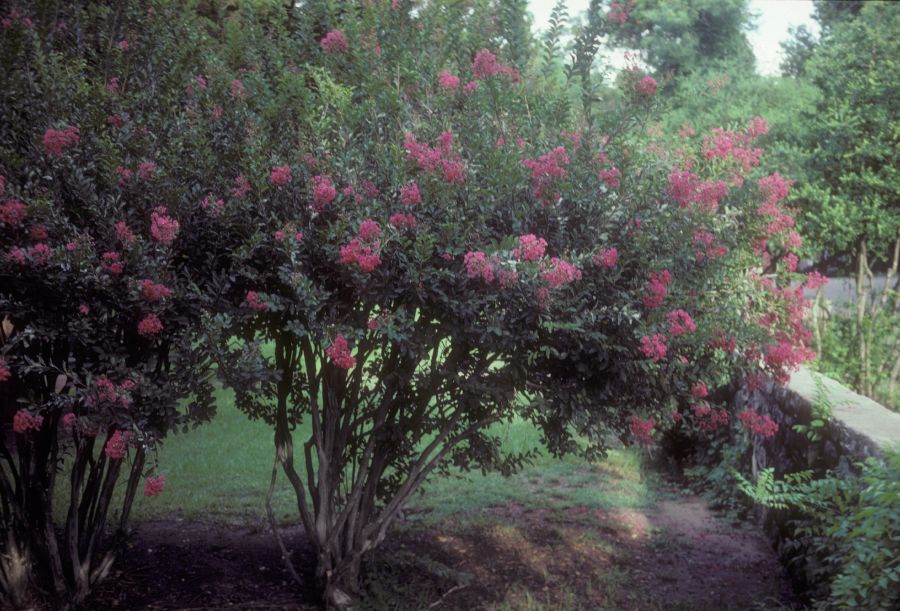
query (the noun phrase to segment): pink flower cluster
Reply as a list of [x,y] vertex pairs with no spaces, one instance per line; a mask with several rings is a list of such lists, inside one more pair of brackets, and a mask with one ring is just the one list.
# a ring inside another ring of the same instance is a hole
[[291,169],[288,164],[281,166],[273,166],[270,175],[270,181],[273,186],[278,187],[286,186],[288,184],[293,180]]
[[702,402],[694,405],[692,409],[698,425],[703,431],[714,431],[723,426],[727,426],[730,420],[728,412],[723,408],[713,409],[708,405]]
[[787,384],[790,380],[790,371],[795,370],[802,363],[815,358],[814,351],[793,340],[782,337],[777,343],[766,346],[764,353],[764,359],[766,367],[778,384]]
[[778,424],[772,420],[768,415],[761,414],[749,409],[745,409],[738,414],[738,418],[746,429],[752,433],[767,438],[773,437],[778,432]]
[[749,123],[745,130],[737,132],[720,128],[713,129],[711,134],[704,137],[704,155],[708,160],[717,159],[728,160],[737,164],[740,168],[734,177],[734,184],[740,184],[743,180],[740,171],[749,172],[751,168],[757,166],[763,149],[750,147],[754,140],[760,136],[768,133],[768,123],[759,117],[755,117]]
[[381,264],[381,260],[377,253],[380,247],[380,243],[378,239],[382,234],[381,229],[375,221],[370,218],[361,223],[357,236],[348,244],[340,248],[341,262],[345,265],[356,265],[362,272],[367,273],[371,272]]
[[767,220],[767,224],[763,231],[764,237],[775,236],[794,227],[795,222],[792,216],[784,211],[778,204],[787,197],[792,182],[785,179],[776,172],[769,176],[762,178],[758,181],[758,188],[766,199],[757,210],[757,214]]
[[248,290],[245,297],[245,302],[249,308],[253,310],[259,312],[268,310],[268,305],[260,299],[259,295],[256,291]]
[[649,310],[661,306],[667,294],[667,287],[671,285],[672,281],[671,275],[668,270],[664,270],[658,273],[651,273],[649,282],[645,285],[645,293],[642,298],[644,304]]
[[409,184],[401,188],[400,194],[401,200],[403,203],[409,206],[414,206],[421,203],[421,196],[417,182],[410,182]]
[[691,388],[691,396],[698,399],[702,399],[708,397],[708,389],[705,383],[699,382]]
[[459,77],[452,75],[446,70],[439,73],[438,78],[438,83],[441,88],[445,90],[452,91],[459,87],[460,83]]
[[338,334],[335,338],[330,346],[326,350],[327,355],[336,366],[345,369],[349,369],[356,365],[356,359],[351,355],[348,343],[346,339],[342,334]]
[[11,225],[16,225],[22,222],[27,217],[27,206],[18,200],[9,200],[0,206],[0,223]]
[[141,336],[148,337],[158,334],[163,330],[163,326],[159,318],[156,314],[149,314],[139,322],[137,330]]
[[95,380],[94,384],[96,396],[96,400],[101,403],[107,403],[120,404],[123,408],[128,408],[132,402],[130,391],[134,389],[136,384],[133,380],[127,379],[117,386],[105,376],[101,376]]
[[313,177],[313,196],[312,207],[315,212],[320,212],[330,203],[336,198],[337,194],[336,188],[331,181],[330,176],[317,175]]
[[602,250],[591,259],[595,265],[609,269],[615,267],[618,259],[618,252],[615,247]]
[[31,430],[39,430],[43,422],[43,417],[39,415],[35,416],[24,410],[18,410],[13,418],[13,432],[20,434],[24,434]]
[[407,230],[411,231],[415,230],[417,223],[415,216],[413,214],[400,212],[396,212],[390,216],[389,223],[396,228],[401,231]]
[[144,298],[151,302],[158,302],[166,298],[170,297],[173,293],[171,289],[162,284],[155,283],[150,279],[143,279],[138,282]]
[[111,460],[121,460],[126,456],[129,445],[133,438],[133,434],[129,432],[125,432],[117,430],[107,439],[104,450],[107,457]]
[[705,182],[688,170],[678,171],[673,169],[668,178],[668,194],[683,208],[695,206],[703,212],[714,213],[718,208],[720,199],[727,194],[727,185],[721,180],[714,182]]
[[231,81],[230,90],[230,95],[237,99],[241,99],[245,98],[247,94],[243,83],[239,79],[235,79]]
[[148,476],[145,481],[144,496],[149,497],[156,497],[160,495],[164,488],[166,480],[164,475],[155,476]]
[[341,30],[336,29],[327,33],[326,36],[321,39],[320,45],[324,53],[329,54],[340,54],[349,50],[349,41]]
[[135,240],[135,236],[128,226],[126,221],[121,220],[116,222],[115,229],[117,239],[125,246],[131,245]]
[[179,229],[179,222],[167,215],[167,211],[165,207],[159,206],[151,214],[151,235],[162,244],[169,245],[174,241],[177,236]]
[[432,148],[425,144],[418,143],[414,134],[406,134],[403,147],[407,154],[407,159],[416,162],[419,168],[426,172],[431,173],[441,171],[445,181],[451,184],[460,184],[465,181],[467,169],[460,156],[452,151],[454,135],[449,131],[445,131],[440,136],[437,147]]
[[157,174],[157,167],[155,163],[147,161],[149,162],[143,162],[139,164],[138,171],[138,177],[143,180],[149,180],[155,178]]
[[633,414],[630,419],[630,426],[633,437],[641,444],[648,446],[653,445],[653,440],[651,434],[651,432],[657,422],[652,417],[646,420],[645,420]]
[[640,352],[647,358],[656,362],[665,358],[667,352],[667,348],[664,335],[659,334],[655,334],[652,336],[643,336],[641,342]]
[[624,24],[628,19],[630,11],[633,5],[633,1],[626,4],[615,2],[611,2],[609,11],[607,14],[607,20],[612,23]]
[[201,203],[201,208],[209,213],[214,217],[218,217],[224,209],[224,203],[223,199],[215,199],[213,195],[209,194]]
[[669,328],[669,333],[674,337],[686,334],[693,333],[696,329],[696,325],[692,318],[687,312],[682,309],[677,309],[670,312],[667,317]]
[[568,175],[565,167],[570,161],[565,147],[560,146],[542,156],[538,160],[524,159],[522,164],[532,170],[532,183],[535,197],[542,200],[545,205],[550,205],[559,195],[548,193],[554,179],[563,179]]
[[598,179],[602,181],[611,188],[615,188],[621,185],[621,171],[616,167],[612,167],[607,169],[601,170],[598,174]]
[[120,254],[117,252],[106,252],[101,257],[101,268],[113,275],[120,275],[124,270],[124,263],[120,261]]
[[52,157],[60,157],[66,149],[78,145],[80,138],[80,133],[77,127],[69,126],[64,130],[47,129],[43,137],[43,142],[44,148],[47,154]]
[[724,256],[727,252],[726,248],[717,242],[713,233],[703,229],[699,229],[695,232],[692,242],[695,247],[700,247],[695,252],[695,257],[698,262],[702,262],[705,260],[712,260]]
[[635,84],[635,91],[640,94],[646,96],[651,96],[657,92],[657,82],[652,76],[646,75]]
[[250,186],[248,180],[242,175],[240,175],[235,178],[233,186],[231,190],[231,196],[236,199],[239,199],[245,196],[249,192]]
[[814,270],[807,275],[807,279],[803,286],[808,289],[817,289],[826,285],[830,280],[829,278]]
[[553,256],[548,263],[541,263],[541,279],[548,284],[550,288],[557,288],[571,282],[582,279],[582,272],[571,263]]
[[0,382],[4,382],[11,378],[11,372],[7,362],[4,358],[0,358]]
[[518,82],[522,79],[519,73],[511,66],[498,63],[496,56],[487,49],[483,48],[477,52],[472,64],[473,78],[477,80],[481,80],[499,74],[509,77],[512,82]]
[[524,261],[536,261],[544,256],[547,243],[543,238],[538,238],[533,234],[528,234],[519,237],[518,242],[519,246],[512,251],[512,255],[518,259]]

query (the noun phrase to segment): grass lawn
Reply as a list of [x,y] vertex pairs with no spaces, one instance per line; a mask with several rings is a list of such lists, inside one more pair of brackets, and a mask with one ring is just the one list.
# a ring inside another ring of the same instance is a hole
[[[265,521],[264,499],[270,479],[273,460],[273,431],[263,422],[250,420],[234,406],[232,392],[222,390],[219,395],[218,415],[213,421],[185,434],[172,434],[162,445],[159,452],[160,472],[167,476],[166,488],[160,497],[148,498],[138,495],[133,510],[134,521],[172,516],[253,525]],[[493,506],[515,503],[527,508],[561,509],[572,505],[595,509],[646,507],[654,498],[653,485],[640,466],[640,458],[633,450],[613,450],[605,461],[589,464],[575,457],[556,459],[544,453],[531,464],[512,477],[477,472],[432,478],[412,503],[409,512],[430,523],[461,515],[476,513]],[[521,451],[541,447],[538,431],[527,422],[494,425],[506,450]],[[280,470],[273,507],[280,520],[290,522],[297,519],[296,499]],[[308,430],[302,426],[295,439],[299,440]],[[297,455],[297,469],[302,470],[302,456]]]

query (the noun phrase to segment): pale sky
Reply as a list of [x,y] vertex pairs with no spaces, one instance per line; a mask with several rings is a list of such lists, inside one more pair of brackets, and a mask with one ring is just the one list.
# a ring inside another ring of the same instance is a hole
[[[757,70],[764,75],[777,75],[782,57],[780,42],[789,38],[788,27],[804,25],[814,33],[818,34],[818,25],[812,18],[813,5],[811,0],[750,0],[751,10],[758,15],[757,22],[757,30],[750,32],[748,36],[757,59]],[[534,17],[534,27],[538,32],[546,29],[549,17],[556,0],[529,0],[529,7]],[[568,0],[567,4],[569,15],[577,15],[583,13],[589,5],[589,0]],[[669,0],[683,2],[688,0]]]

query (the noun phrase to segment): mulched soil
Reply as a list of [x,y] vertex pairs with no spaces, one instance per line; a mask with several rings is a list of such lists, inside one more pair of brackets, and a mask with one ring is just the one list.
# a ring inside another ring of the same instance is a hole
[[[575,506],[564,510],[529,510],[514,504],[490,508],[481,514],[427,528],[413,514],[371,558],[364,581],[365,597],[359,608],[464,610],[501,608],[594,609],[783,609],[800,608],[787,578],[770,547],[758,532],[732,526],[715,517],[699,497],[673,498],[647,510],[618,510],[607,512]],[[85,606],[89,609],[201,610],[226,609],[318,610],[313,583],[312,556],[299,528],[284,529],[283,533],[306,583],[295,585],[284,566],[273,536],[265,529],[175,519],[141,523],[110,578],[101,585]]]

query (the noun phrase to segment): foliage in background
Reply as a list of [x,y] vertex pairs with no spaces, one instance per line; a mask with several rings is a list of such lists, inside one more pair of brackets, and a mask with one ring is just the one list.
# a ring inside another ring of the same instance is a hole
[[883,610],[896,609],[900,602],[900,452],[887,451],[883,460],[871,457],[861,466],[861,475],[857,477],[840,476],[830,473],[818,480],[809,472],[786,475],[781,481],[775,478],[772,469],[762,470],[756,484],[742,480],[739,489],[755,502],[775,509],[798,509],[803,517],[794,528],[805,555],[815,557],[815,571],[810,580],[819,586],[814,593],[817,608],[865,608]]

